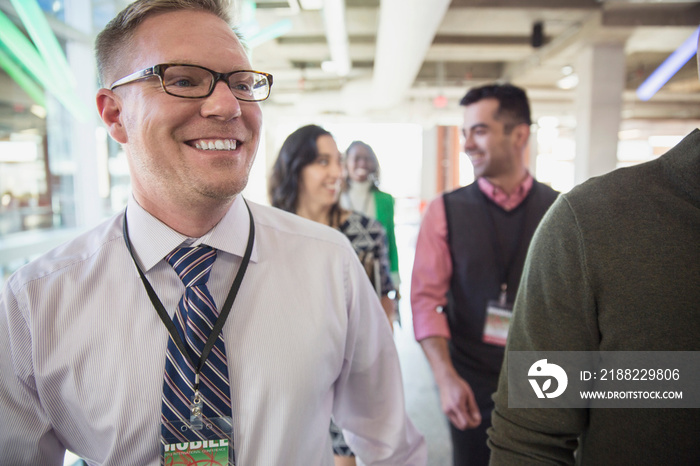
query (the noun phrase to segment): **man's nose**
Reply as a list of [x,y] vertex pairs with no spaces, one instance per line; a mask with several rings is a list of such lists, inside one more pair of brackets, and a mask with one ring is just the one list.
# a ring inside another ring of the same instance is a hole
[[225,80],[216,81],[212,94],[205,99],[205,103],[202,107],[202,114],[206,117],[212,117],[227,120],[239,117],[242,113],[240,103],[234,95],[228,84]]
[[465,152],[475,147],[474,142],[474,138],[470,135],[466,135],[464,138],[463,145],[464,150],[465,148]]

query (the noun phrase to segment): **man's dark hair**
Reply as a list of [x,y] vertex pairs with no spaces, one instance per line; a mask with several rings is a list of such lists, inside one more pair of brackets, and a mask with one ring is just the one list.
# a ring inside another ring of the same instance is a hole
[[526,92],[522,89],[516,86],[509,84],[492,84],[470,89],[460,102],[460,106],[468,106],[484,99],[496,99],[499,103],[499,107],[496,113],[495,118],[504,122],[504,132],[509,133],[517,124],[524,124],[531,125],[530,107]]
[[315,161],[318,156],[317,140],[321,136],[327,135],[332,137],[331,133],[316,125],[307,125],[296,130],[287,137],[281,148],[277,159],[273,167],[268,188],[271,205],[289,212],[296,213],[298,199],[299,183],[302,169]]

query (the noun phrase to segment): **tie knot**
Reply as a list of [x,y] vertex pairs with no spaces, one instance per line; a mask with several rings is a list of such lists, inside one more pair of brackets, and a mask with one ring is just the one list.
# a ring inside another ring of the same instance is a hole
[[177,248],[166,257],[167,262],[172,266],[186,287],[198,286],[206,284],[212,267],[216,258],[216,250],[209,246],[199,246],[195,247]]

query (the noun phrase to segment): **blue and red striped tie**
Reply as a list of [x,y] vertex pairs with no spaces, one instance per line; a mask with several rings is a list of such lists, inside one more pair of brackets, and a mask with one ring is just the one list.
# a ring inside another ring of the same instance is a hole
[[[162,401],[162,438],[176,439],[180,442],[206,440],[202,431],[176,428],[184,423],[189,424],[194,394],[195,378],[195,365],[199,363],[201,354],[219,315],[216,305],[206,285],[212,267],[216,259],[216,250],[208,246],[200,246],[192,248],[178,248],[166,257],[167,262],[172,266],[186,287],[185,292],[180,301],[173,319],[176,328],[189,353],[189,359],[182,356],[171,336],[168,341]],[[232,438],[231,429],[231,419],[232,415],[227,360],[223,338],[219,335],[200,373],[199,380],[199,389],[202,399],[202,420],[214,430],[221,430],[219,438]]]

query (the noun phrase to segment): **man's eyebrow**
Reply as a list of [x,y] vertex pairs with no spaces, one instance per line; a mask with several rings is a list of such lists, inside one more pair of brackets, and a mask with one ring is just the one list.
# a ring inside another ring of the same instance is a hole
[[487,129],[490,127],[485,123],[477,123],[468,128],[468,129],[463,127],[462,130],[462,131],[465,135],[467,131],[472,131],[476,129]]

